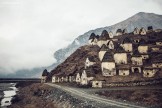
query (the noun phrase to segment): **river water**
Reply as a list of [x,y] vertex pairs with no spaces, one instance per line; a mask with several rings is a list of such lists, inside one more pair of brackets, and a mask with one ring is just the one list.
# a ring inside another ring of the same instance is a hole
[[16,83],[0,83],[0,97],[1,103],[0,104],[1,108],[5,108],[10,105],[12,104],[11,101],[13,97],[14,96],[15,96],[17,91],[19,90],[15,87]]

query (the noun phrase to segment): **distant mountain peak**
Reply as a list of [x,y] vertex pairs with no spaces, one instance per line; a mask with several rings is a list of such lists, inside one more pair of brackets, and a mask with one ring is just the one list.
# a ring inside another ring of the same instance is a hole
[[139,12],[134,15],[132,16],[136,16],[139,15],[137,16],[149,15],[149,16],[152,15],[157,15],[159,14],[145,12]]
[[135,18],[144,19],[149,18],[146,20],[150,20],[151,19],[152,21],[152,18],[161,18],[162,16],[162,15],[160,15],[153,13],[140,12],[136,14],[129,18]]
[[153,13],[141,12],[136,13],[134,16],[138,15],[142,15],[151,14],[155,14]]
[[60,63],[62,62],[69,56],[78,48],[83,45],[87,44],[88,39],[90,35],[90,34],[94,32],[96,35],[100,35],[103,30],[112,31],[113,33],[117,32],[115,31],[120,28],[121,29],[125,29],[125,27],[128,31],[129,32],[134,31],[132,30],[136,27],[140,28],[142,27],[147,28],[149,26],[153,26],[153,29],[157,29],[162,28],[162,15],[158,15],[158,14],[142,12],[138,12],[138,13],[132,16],[125,20],[114,25],[100,28],[94,29],[96,30],[91,30],[87,32],[82,35],[78,36],[72,43],[73,44],[68,45],[68,47],[64,48],[59,50],[54,53],[54,57],[56,58],[58,63]]

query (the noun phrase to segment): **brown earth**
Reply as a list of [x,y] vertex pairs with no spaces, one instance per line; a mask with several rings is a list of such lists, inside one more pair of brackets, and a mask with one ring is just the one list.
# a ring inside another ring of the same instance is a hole
[[[61,95],[65,95],[61,92],[57,92],[61,90],[53,91],[54,88],[44,84],[36,83],[26,83],[22,82],[24,83],[19,83],[18,88],[19,89],[18,94],[14,100],[13,98],[13,104],[8,108],[59,108],[65,104],[65,106],[70,106],[67,108],[71,108],[71,102],[74,102],[77,106],[78,104],[78,102],[81,103],[83,102],[75,99],[71,99],[71,101],[69,96],[68,95],[65,99],[64,97],[63,100],[69,100],[69,103],[65,102],[55,101],[55,96],[60,97],[58,100],[61,100]],[[140,105],[155,107],[162,107],[162,102],[161,104],[162,98],[162,93],[161,89],[139,89],[135,90],[131,89],[133,90],[106,90],[98,92],[95,93],[106,97],[113,100],[116,99],[123,100],[139,104]],[[50,96],[55,93],[55,94],[52,100],[52,98],[48,98],[46,97]],[[64,94],[66,95],[68,94]]]
[[[62,75],[67,75],[71,74],[75,75],[75,73],[81,72],[83,71],[86,58],[89,57],[97,56],[98,57],[98,53],[100,48],[97,46],[92,46],[87,45],[83,46],[78,49],[71,55],[62,63],[59,65],[53,70],[51,72],[49,76],[50,80],[51,78],[54,74],[58,74],[58,73]],[[96,67],[97,65],[96,70],[99,72],[101,72],[100,67],[100,61],[95,57],[96,60],[95,61],[97,62]]]
[[[8,108],[57,108],[55,104],[56,103],[54,103],[50,100],[42,98],[44,96],[52,90],[53,89],[49,86],[38,83],[29,83],[25,84],[27,83],[23,83],[21,84],[19,85],[18,90],[19,88],[18,95],[12,100],[13,104]],[[21,85],[21,88],[20,86]]]
[[136,103],[143,105],[154,107],[162,107],[162,91],[159,89],[153,89],[155,90],[149,89],[151,90],[147,89],[143,89],[139,90],[117,90],[107,91],[97,92],[95,93],[106,97],[110,99],[116,99],[123,100],[131,102]]

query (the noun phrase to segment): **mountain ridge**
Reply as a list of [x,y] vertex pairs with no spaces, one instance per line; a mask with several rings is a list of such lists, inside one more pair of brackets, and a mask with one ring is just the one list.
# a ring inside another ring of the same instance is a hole
[[[59,63],[63,62],[64,60],[78,48],[81,46],[86,45],[88,41],[87,41],[90,35],[90,34],[94,32],[95,34],[100,35],[103,30],[112,31],[113,33],[114,34],[116,30],[120,28],[120,29],[124,29],[127,28],[128,32],[132,32],[135,27],[141,28],[142,27],[147,28],[149,26],[153,26],[154,29],[161,29],[162,27],[162,15],[154,14],[156,13],[150,13],[140,12],[130,17],[125,20],[113,25],[99,28],[97,28],[93,30],[91,30],[87,32],[82,35],[78,36],[72,43],[65,48],[60,49],[58,50],[54,53],[54,57],[57,61]],[[77,44],[76,42],[77,40]]]

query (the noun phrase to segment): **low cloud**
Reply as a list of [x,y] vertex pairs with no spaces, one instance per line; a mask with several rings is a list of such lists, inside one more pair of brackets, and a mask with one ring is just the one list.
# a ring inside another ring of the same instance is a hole
[[83,34],[89,30],[94,29],[99,27],[108,26],[114,24],[123,20],[133,15],[138,12],[142,11],[147,12],[153,12],[158,14],[162,14],[161,6],[162,2],[159,0],[121,0],[123,1],[115,0],[101,0],[103,1],[95,0],[49,0],[11,0],[0,0],[0,73],[13,73],[20,69],[31,69],[35,67],[47,66],[57,61],[53,57],[53,53],[57,50],[61,48],[65,47],[69,44],[79,35]]

